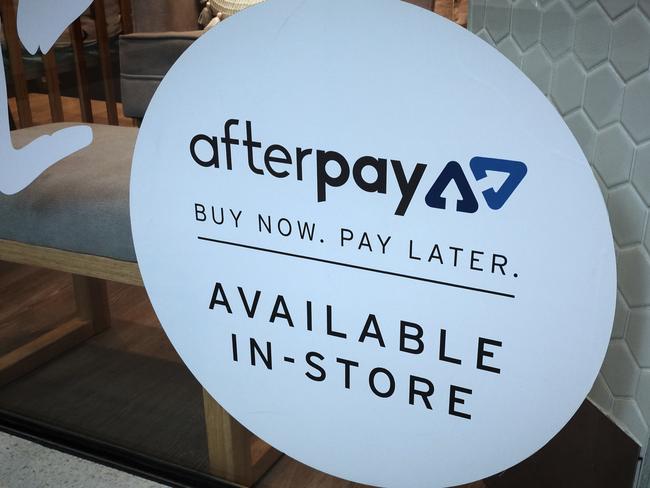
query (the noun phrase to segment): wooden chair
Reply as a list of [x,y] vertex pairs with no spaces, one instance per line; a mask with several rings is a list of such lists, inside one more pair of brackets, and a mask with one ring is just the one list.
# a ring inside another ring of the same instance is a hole
[[[0,356],[0,385],[16,379],[53,359],[109,327],[111,322],[105,281],[144,286],[136,262],[30,244],[17,240],[0,239],[0,260],[72,273],[77,313],[49,331],[12,351]],[[228,414],[208,393],[204,392],[203,399],[211,474],[246,486],[251,485],[275,463],[281,454],[255,437]],[[16,14],[12,0],[0,0],[0,13],[9,55],[14,92],[17,102],[19,127],[24,129],[33,125],[32,113],[24,68],[22,49],[17,33]],[[98,48],[109,122],[117,126],[117,104],[113,87],[104,0],[94,0],[93,8],[98,38]],[[92,122],[93,116],[88,85],[80,21],[76,20],[69,28],[75,60],[75,73],[79,88],[79,100],[83,122]],[[47,82],[50,113],[53,122],[62,121],[64,117],[55,55],[53,50],[41,56]],[[131,32],[130,0],[121,0],[123,32]],[[47,125],[26,129],[22,142],[52,131],[53,126]],[[134,142],[134,128],[95,126],[96,137],[102,131],[128,131]],[[128,189],[128,173],[118,182],[122,189]],[[58,171],[65,166],[65,160],[47,171]],[[37,183],[27,191],[39,191]],[[4,203],[10,205],[17,200],[4,199]],[[96,156],[89,155],[90,160],[96,160]],[[128,220],[128,213],[121,218]],[[126,163],[130,166],[130,154]]]
[[[11,72],[12,84],[16,100],[19,127],[23,128],[33,126],[33,120],[22,48],[17,32],[15,7],[12,0],[0,0],[0,12]],[[92,8],[97,36],[97,46],[108,120],[111,125],[118,125],[117,100],[114,85],[110,54],[110,41],[108,37],[104,0],[93,0]],[[74,69],[77,83],[80,108],[83,122],[93,123],[93,117],[88,78],[86,56],[83,41],[81,23],[78,18],[68,27],[74,58]],[[49,105],[52,122],[63,122],[64,115],[55,49],[53,47],[48,53],[40,54],[46,81]],[[132,21],[130,0],[120,0],[122,32],[132,32]]]

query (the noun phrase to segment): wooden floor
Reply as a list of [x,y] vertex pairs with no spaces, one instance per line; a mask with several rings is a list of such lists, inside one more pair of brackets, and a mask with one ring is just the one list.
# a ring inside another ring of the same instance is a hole
[[[50,123],[51,119],[49,104],[47,94],[30,93],[30,101],[33,123],[35,125]],[[78,98],[62,97],[62,102],[65,122],[82,122],[81,111]],[[94,123],[103,124],[108,124],[107,110],[104,101],[92,100],[91,105],[94,118]],[[120,126],[133,126],[133,122],[131,118],[125,117],[123,113],[122,104],[118,102],[118,121]],[[11,98],[9,101],[10,110],[15,121],[18,121],[18,115],[15,98]]]
[[[205,438],[200,386],[184,366],[161,329],[143,288],[109,283],[112,328],[26,376],[0,389],[0,408],[127,448],[199,471],[207,470],[207,448]],[[27,342],[73,312],[72,280],[67,274],[0,262],[0,354]],[[362,488],[358,484],[342,481],[307,467],[285,456],[255,485],[260,488]],[[481,482],[471,488],[485,488]]]

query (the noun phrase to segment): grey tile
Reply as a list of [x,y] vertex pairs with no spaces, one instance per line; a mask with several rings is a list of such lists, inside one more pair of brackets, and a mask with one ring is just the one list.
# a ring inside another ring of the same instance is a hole
[[582,67],[577,59],[571,53],[555,64],[555,73],[553,77],[551,92],[551,98],[560,112],[563,115],[577,108],[581,105],[584,91],[586,76]]
[[631,350],[639,365],[643,368],[650,368],[650,308],[638,308],[631,311],[630,316],[626,340]]
[[578,9],[588,2],[593,1],[591,0],[568,0],[571,5],[574,9]]
[[646,73],[628,83],[625,89],[622,117],[622,123],[632,136],[636,142],[641,142],[650,139],[650,73]]
[[624,338],[625,333],[629,315],[630,311],[621,294],[620,291],[617,294],[615,314],[613,324],[612,334],[611,337],[615,339],[620,339]]
[[625,249],[620,251],[618,271],[619,286],[626,300],[631,307],[637,307],[650,305],[650,257],[643,246],[639,245],[629,249]]
[[650,211],[649,213],[648,220],[646,223],[645,231],[644,244],[646,250],[650,255]]
[[637,403],[642,414],[647,424],[650,424],[650,370],[643,370],[640,375],[636,396]]
[[584,104],[585,111],[597,127],[601,128],[619,119],[622,107],[624,87],[623,83],[613,69],[608,65],[603,65],[588,75],[585,91]]
[[520,49],[517,45],[515,41],[510,36],[503,39],[497,46],[500,52],[503,54],[516,66],[520,68],[522,60],[522,55]]
[[592,170],[592,173],[599,187],[602,196],[605,203],[606,203],[609,195],[607,187],[598,173],[593,166],[591,166]]
[[638,5],[642,12],[650,19],[650,0],[638,0]]
[[593,156],[597,130],[595,128],[583,111],[579,110],[572,113],[565,118],[565,121],[580,145],[587,159],[591,161]]
[[494,47],[495,45],[494,41],[492,39],[488,33],[484,28],[476,33],[477,36],[489,44]]
[[598,0],[598,1],[607,13],[610,18],[614,19],[633,7],[635,3],[635,0]]
[[617,242],[622,246],[638,243],[642,242],[644,227],[647,215],[647,208],[632,185],[628,183],[611,191],[607,202],[613,234]]
[[525,53],[522,60],[522,69],[526,75],[530,78],[545,95],[549,94],[552,69],[551,63],[540,44]]
[[647,204],[650,205],[650,143],[649,143],[637,148],[634,165],[634,170],[632,176],[632,181],[636,189]]
[[627,80],[647,70],[650,63],[650,21],[641,15],[636,10],[628,13],[616,22],[612,35],[611,62],[623,79]]
[[486,29],[494,41],[494,42],[498,42],[508,34],[510,29],[511,11],[511,5],[509,0],[491,0],[486,3],[485,26]]
[[539,41],[539,32],[541,24],[541,13],[534,0],[518,0],[513,7],[511,35],[520,47],[523,52]]
[[614,399],[612,394],[601,374],[599,374],[596,379],[588,396],[592,401],[592,402],[598,406],[604,411],[609,413],[612,409]]
[[624,341],[620,340],[611,340],[601,371],[601,372],[609,388],[615,396],[634,396],[640,371],[629,349]]
[[604,11],[598,4],[593,2],[577,15],[574,46],[576,55],[588,70],[608,58],[610,35],[610,21]]
[[594,158],[594,166],[608,187],[623,183],[629,179],[634,155],[634,144],[631,139],[618,123],[606,129],[597,136]]
[[575,23],[573,15],[569,8],[562,2],[557,2],[550,7],[543,15],[541,40],[544,47],[548,50],[552,57],[556,58],[571,48],[573,42]]
[[472,32],[476,32],[484,27],[485,13],[485,4],[486,0],[473,0],[469,2],[468,15],[468,29]]
[[626,398],[622,399],[615,399],[613,409],[614,416],[621,422],[636,441],[640,445],[647,441],[648,435],[648,427],[639,408],[638,407],[635,400],[630,398]]

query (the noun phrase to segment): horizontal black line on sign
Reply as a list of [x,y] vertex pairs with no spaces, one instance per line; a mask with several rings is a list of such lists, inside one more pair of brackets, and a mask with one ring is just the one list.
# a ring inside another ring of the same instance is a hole
[[378,269],[326,259],[292,253],[245,244],[217,239],[201,236],[196,236],[200,240],[225,245],[263,252],[306,260],[355,269],[407,279],[460,289],[474,292],[487,294],[510,298],[515,298],[514,294],[455,283],[437,280],[390,271]]

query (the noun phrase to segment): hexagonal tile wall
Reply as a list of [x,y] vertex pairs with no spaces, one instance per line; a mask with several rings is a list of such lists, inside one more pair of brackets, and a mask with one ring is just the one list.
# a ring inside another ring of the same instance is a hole
[[518,0],[516,7],[513,12],[512,21],[512,36],[522,51],[524,51],[529,48],[537,42],[539,36],[538,31],[541,24],[541,13],[537,8],[533,0]]
[[616,241],[620,246],[630,245],[641,241],[643,237],[643,233],[647,214],[647,209],[643,201],[634,189],[631,184],[627,183],[611,191],[607,203],[613,234]]
[[506,56],[510,61],[518,67],[521,67],[522,59],[521,52],[516,43],[512,37],[507,37],[498,44],[498,48],[500,52]]
[[619,119],[621,111],[623,98],[623,84],[613,69],[607,64],[597,68],[588,75],[584,98],[584,108],[586,113],[599,129]]
[[650,63],[650,25],[643,16],[634,11],[630,11],[622,18],[615,25],[612,37],[611,62],[623,79],[628,80],[635,76],[647,70]]
[[571,54],[560,60],[556,65],[552,83],[551,94],[553,100],[560,113],[564,115],[573,110],[580,107],[582,100],[585,86],[586,76],[575,56]]
[[636,309],[631,313],[629,318],[628,335],[631,350],[638,364],[643,368],[650,369],[650,309]]
[[606,13],[600,7],[596,2],[591,1],[587,6],[580,11],[576,18],[576,27],[574,43],[573,47],[576,54],[586,68],[589,69],[606,60],[608,56],[611,25]]
[[621,340],[613,340],[610,344],[607,354],[610,359],[604,364],[601,372],[610,390],[616,397],[629,397],[635,394],[638,378],[640,372],[636,362],[630,350],[625,341]]
[[636,152],[634,168],[632,179],[634,185],[636,189],[647,204],[650,205],[650,142],[638,148]]
[[624,12],[632,8],[636,2],[633,0],[598,0],[601,5],[612,19],[614,19],[621,15]]
[[623,339],[625,334],[630,312],[629,308],[626,303],[620,291],[617,294],[616,307],[613,327],[612,332],[612,339]]
[[541,43],[548,51],[553,58],[557,57],[569,50],[571,48],[574,34],[575,22],[567,6],[561,2],[552,4],[544,13],[541,36]]
[[626,133],[620,124],[613,124],[598,134],[596,140],[595,154],[592,163],[600,176],[608,187],[612,187],[625,182],[629,180],[632,166],[635,147],[633,141]]
[[639,8],[645,13],[648,18],[650,18],[650,0],[639,0],[638,3]]
[[650,72],[646,72],[635,78],[629,82],[625,89],[623,105],[623,111],[621,120],[623,124],[635,141],[639,143],[650,140],[650,124],[648,119],[650,112],[650,98],[647,93],[650,93]]
[[601,371],[589,397],[641,444],[647,443],[650,420],[650,210],[650,0],[470,0],[469,29],[497,48],[525,72],[548,97],[565,119],[593,167],[595,178],[603,192],[610,216],[618,262],[618,295],[611,343]]

